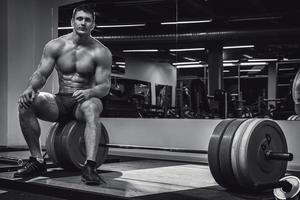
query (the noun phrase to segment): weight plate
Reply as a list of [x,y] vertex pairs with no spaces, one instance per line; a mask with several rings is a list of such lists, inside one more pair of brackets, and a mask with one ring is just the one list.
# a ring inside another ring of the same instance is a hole
[[275,188],[273,191],[274,196],[278,199],[281,200],[292,199],[297,196],[300,190],[300,182],[299,178],[298,178],[294,176],[286,176],[279,180],[282,181],[288,181],[291,185],[292,183],[292,189],[288,192],[283,191],[282,188]]
[[225,119],[220,122],[215,128],[212,134],[209,142],[208,151],[208,161],[210,170],[212,175],[218,184],[224,186],[226,185],[226,177],[223,177],[221,172],[220,165],[219,153],[220,151],[220,146],[223,135],[225,132],[227,128],[235,119]]
[[232,144],[235,133],[238,128],[246,119],[238,119],[230,123],[225,132],[223,135],[220,146],[220,149],[219,156],[221,173],[224,178],[225,176],[225,178],[222,184],[223,187],[234,189],[238,189],[239,185],[234,175],[231,162],[231,158]]
[[231,162],[232,168],[235,178],[239,184],[240,188],[241,187],[239,182],[238,179],[240,179],[239,174],[237,173],[239,166],[239,160],[238,162],[240,144],[242,138],[244,133],[248,126],[254,119],[248,119],[242,123],[235,132],[235,135],[232,142],[231,155]]
[[[73,123],[74,125],[70,127],[69,131],[64,134],[62,143],[65,148],[66,153],[67,151],[69,162],[72,163],[63,168],[67,168],[71,170],[81,169],[83,166],[86,159],[86,154],[84,138],[84,134],[85,124],[74,121]],[[108,135],[106,130],[104,126],[99,122],[98,125],[101,126],[101,135],[100,142],[96,158],[97,167],[99,167],[104,161],[108,153],[108,148],[103,145],[108,143]]]
[[[50,133],[47,139],[47,151],[51,152],[49,156],[53,157],[57,164],[62,168],[74,171],[81,169],[86,159],[84,136],[85,123],[80,123],[76,121],[71,121],[65,124],[61,123],[55,123],[54,128],[50,128]],[[107,130],[105,128],[99,121],[97,126],[101,126],[101,136],[97,154],[96,159],[97,167],[99,167],[105,160],[108,153],[108,147],[104,146],[105,143],[106,145],[109,141]]]
[[296,73],[295,77],[293,81],[292,92],[293,101],[295,102],[295,105],[299,100],[299,88],[300,82],[299,84],[300,78],[300,70],[298,70],[297,75]]
[[[68,140],[73,140],[75,141],[79,138],[74,137],[74,132],[82,133],[83,135],[84,131],[84,125],[83,123],[79,123],[76,121],[70,121],[65,124],[61,134],[57,137],[55,146],[57,153],[57,157],[60,167],[71,171],[75,171],[79,169],[80,169],[76,164],[78,163],[76,162],[74,163],[71,158],[72,154],[68,149],[69,149],[68,145]],[[78,152],[78,148],[79,150],[80,148],[79,144],[76,145],[77,149],[76,153],[78,161],[82,161],[84,158],[81,153],[80,155]]]
[[234,172],[237,179],[241,187],[248,190],[255,189],[255,185],[277,181],[285,174],[287,166],[287,161],[283,161],[267,160],[265,156],[265,150],[270,150],[276,152],[280,152],[287,153],[287,145],[285,137],[279,125],[275,121],[267,119],[254,119],[247,125],[242,137],[240,138],[240,142],[237,149],[232,150],[237,152],[237,162],[236,169]]

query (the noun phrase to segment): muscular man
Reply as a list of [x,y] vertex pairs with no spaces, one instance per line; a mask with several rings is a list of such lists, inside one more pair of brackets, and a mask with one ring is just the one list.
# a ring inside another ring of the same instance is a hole
[[[97,126],[97,120],[103,109],[101,98],[108,94],[111,84],[110,78],[112,59],[109,49],[91,36],[91,32],[95,26],[95,17],[94,12],[88,5],[82,5],[74,9],[71,24],[73,28],[73,32],[62,36],[49,42],[45,45],[42,57],[40,63],[30,79],[28,86],[20,96],[19,101],[19,119],[22,132],[30,150],[31,156],[28,162],[19,170],[13,176],[18,177],[33,176],[42,174],[46,172],[46,165],[41,152],[40,135],[40,127],[37,118],[48,121],[55,122],[62,122],[73,119],[86,121],[86,127],[84,133],[87,157],[82,173],[82,180],[88,184],[100,184],[102,181],[95,168],[95,161],[99,143],[100,133]],[[57,69],[59,81],[59,93],[55,95],[38,91],[43,87],[54,68]]]

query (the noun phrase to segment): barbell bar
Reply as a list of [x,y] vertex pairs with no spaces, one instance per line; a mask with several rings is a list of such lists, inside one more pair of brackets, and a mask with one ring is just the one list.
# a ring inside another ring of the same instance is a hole
[[102,144],[98,146],[103,146],[111,148],[131,149],[149,150],[162,151],[174,152],[185,153],[203,154],[208,154],[208,151],[206,150],[187,149],[183,148],[171,148],[159,147],[149,146],[133,145],[115,144]]
[[[203,154],[208,154],[208,151],[206,150],[187,149],[183,148],[170,148],[160,147],[148,146],[134,145],[114,144],[101,144],[98,146],[103,147],[113,148],[128,149],[136,149],[145,150],[164,151],[173,152],[184,153]],[[265,155],[268,160],[284,160],[289,161],[293,160],[293,153],[273,152],[269,150],[267,151],[265,151]]]
[[267,151],[265,151],[265,155],[267,160],[281,160],[292,161],[293,159],[293,154],[291,153],[274,152],[273,152],[269,150]]
[[260,191],[269,189],[282,188],[283,191],[286,192],[290,192],[293,186],[291,183],[285,180],[281,180],[283,181],[279,181],[268,183],[259,184],[255,185],[255,190]]

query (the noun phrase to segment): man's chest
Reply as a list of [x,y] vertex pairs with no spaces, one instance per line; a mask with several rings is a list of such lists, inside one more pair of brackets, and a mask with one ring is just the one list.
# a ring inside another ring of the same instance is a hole
[[85,48],[70,48],[66,49],[62,49],[57,59],[57,66],[62,73],[75,73],[73,72],[80,73],[91,73],[94,71],[95,61],[92,50],[89,50]]

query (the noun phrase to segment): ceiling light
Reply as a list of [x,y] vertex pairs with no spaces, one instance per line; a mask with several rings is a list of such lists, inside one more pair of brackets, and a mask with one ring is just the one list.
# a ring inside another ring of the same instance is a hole
[[161,25],[167,25],[182,24],[188,24],[203,23],[207,23],[212,22],[212,19],[207,19],[209,20],[204,20],[190,21],[180,21],[166,22],[161,22]]
[[267,62],[272,61],[276,61],[279,59],[250,59],[247,61],[254,62]]
[[223,60],[223,63],[229,63],[238,62],[240,60]]
[[201,68],[209,66],[206,64],[198,64],[196,65],[180,65],[176,66],[177,69],[182,68]]
[[254,48],[254,45],[241,45],[239,46],[224,46],[223,49],[233,49],[246,48]]
[[185,59],[191,61],[196,61],[196,59],[188,57],[182,57]]
[[251,66],[262,65],[266,65],[269,63],[265,62],[244,62],[239,64],[242,66]]
[[300,59],[292,59],[284,58],[283,60],[278,62],[280,64],[285,64],[296,63],[300,63]]
[[227,73],[231,71],[229,70],[223,70],[223,73]]
[[124,52],[157,52],[160,50],[156,49],[130,49],[126,50],[121,50]]
[[95,26],[98,28],[117,28],[132,27],[137,27],[146,26],[146,24],[142,23],[144,24],[122,24],[108,25],[101,25]]
[[267,17],[252,17],[246,18],[234,19],[228,20],[232,22],[243,21],[255,21],[268,20],[279,19],[282,17],[276,16],[269,16]]
[[279,68],[278,71],[291,71],[295,70],[295,68]]
[[174,65],[185,65],[194,64],[198,64],[201,62],[199,61],[192,61],[190,62],[176,62],[171,64]]
[[186,48],[184,49],[172,49],[168,50],[171,52],[175,52],[190,51],[202,51],[206,49],[204,48]]
[[71,27],[58,27],[58,30],[68,30],[73,29],[72,25]]
[[259,72],[262,70],[260,69],[241,69],[240,72]]
[[291,85],[289,84],[277,84],[278,87],[289,87]]
[[118,65],[118,67],[123,68],[125,68],[125,65]]
[[300,59],[291,59],[285,58],[287,59],[283,61],[300,61]]
[[234,66],[238,66],[238,64],[236,63],[223,63],[224,68],[225,67]]
[[252,56],[245,54],[243,56],[249,59],[254,58]]
[[125,65],[125,62],[115,62],[115,64],[121,65]]

